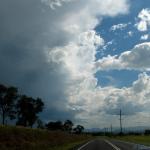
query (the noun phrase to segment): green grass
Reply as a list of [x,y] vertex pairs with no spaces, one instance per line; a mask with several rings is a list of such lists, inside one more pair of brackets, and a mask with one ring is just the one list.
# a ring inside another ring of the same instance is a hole
[[0,150],[68,150],[77,145],[91,138],[92,137],[90,137],[86,135],[78,135],[70,134],[60,131],[49,131],[45,130],[35,129],[20,127],[4,126],[0,126]]
[[123,140],[124,141],[131,142],[139,144],[141,144],[145,145],[150,146],[150,136],[140,135],[136,136],[133,135],[129,136],[118,136],[114,137],[114,139]]

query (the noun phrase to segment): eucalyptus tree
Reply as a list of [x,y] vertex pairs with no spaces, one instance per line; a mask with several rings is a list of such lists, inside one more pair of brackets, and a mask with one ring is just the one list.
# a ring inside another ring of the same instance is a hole
[[2,119],[2,124],[4,125],[7,118],[12,119],[10,120],[15,119],[16,112],[15,107],[18,96],[18,89],[14,87],[8,87],[4,85],[0,84],[0,112]]

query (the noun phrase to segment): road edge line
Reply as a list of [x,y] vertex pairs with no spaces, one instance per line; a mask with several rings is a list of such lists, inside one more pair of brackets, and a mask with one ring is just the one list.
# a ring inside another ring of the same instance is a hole
[[122,150],[119,148],[118,147],[107,140],[104,140],[104,141],[116,150]]
[[83,148],[89,144],[90,143],[94,141],[95,140],[90,141],[86,143],[76,150],[82,150],[82,148]]
[[113,141],[117,141],[123,143],[130,144],[136,146],[143,146],[149,148],[150,148],[150,146],[138,143],[136,143],[128,141],[118,140],[116,139]]

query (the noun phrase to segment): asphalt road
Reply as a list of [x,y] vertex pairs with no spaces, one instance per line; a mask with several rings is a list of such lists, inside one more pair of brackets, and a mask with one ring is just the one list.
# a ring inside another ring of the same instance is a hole
[[79,148],[77,149],[80,150],[113,150],[112,147],[103,140],[95,140],[93,141],[92,141],[86,144]]
[[143,146],[131,143],[125,142],[114,140],[107,140],[97,139],[92,141],[91,141],[83,145],[79,148],[76,150],[150,150],[150,148],[144,147]]

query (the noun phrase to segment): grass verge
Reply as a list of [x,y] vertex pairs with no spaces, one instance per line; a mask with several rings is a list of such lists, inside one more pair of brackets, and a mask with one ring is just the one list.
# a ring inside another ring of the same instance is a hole
[[117,136],[112,139],[115,139],[124,141],[131,142],[138,144],[142,144],[145,145],[150,146],[150,136],[140,135],[136,136],[132,135],[128,136]]
[[84,135],[80,135],[70,134],[60,131],[49,131],[45,130],[35,129],[20,127],[4,126],[0,126],[0,150],[68,150],[77,145],[91,138],[90,136]]

